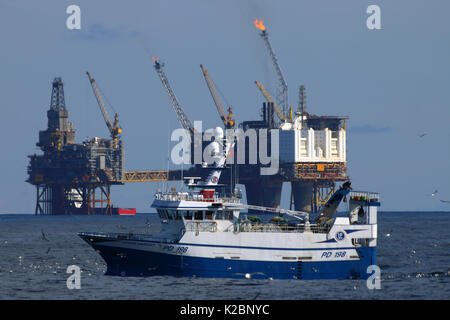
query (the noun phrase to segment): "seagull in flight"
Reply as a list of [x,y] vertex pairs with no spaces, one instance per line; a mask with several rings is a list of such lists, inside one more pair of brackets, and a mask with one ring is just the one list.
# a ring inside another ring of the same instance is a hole
[[423,134],[418,134],[418,137],[421,138],[425,136],[426,135],[428,134],[426,133],[421,133]]
[[41,230],[43,240],[49,241],[46,236],[44,232]]
[[431,196],[433,196],[433,197],[437,194],[438,190],[435,190],[432,194],[431,192]]

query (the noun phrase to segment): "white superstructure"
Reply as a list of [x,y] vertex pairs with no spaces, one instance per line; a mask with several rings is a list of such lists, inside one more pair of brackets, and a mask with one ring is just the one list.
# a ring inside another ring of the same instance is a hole
[[344,128],[337,130],[331,130],[327,128],[320,130],[315,130],[312,128],[302,128],[302,115],[297,115],[292,122],[285,122],[280,125],[279,142],[279,147],[280,163],[286,163],[309,162],[346,162],[346,132]]

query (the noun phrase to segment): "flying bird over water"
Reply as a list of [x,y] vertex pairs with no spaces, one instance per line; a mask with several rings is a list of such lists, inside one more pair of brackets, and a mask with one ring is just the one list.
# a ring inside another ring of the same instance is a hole
[[418,137],[421,138],[425,136],[426,135],[428,134],[426,133],[421,133],[423,134],[418,134]]
[[438,190],[435,190],[432,194],[431,192],[431,196],[433,196],[433,197],[437,194]]
[[43,240],[48,241],[49,241],[46,236],[44,232],[42,231],[41,230]]

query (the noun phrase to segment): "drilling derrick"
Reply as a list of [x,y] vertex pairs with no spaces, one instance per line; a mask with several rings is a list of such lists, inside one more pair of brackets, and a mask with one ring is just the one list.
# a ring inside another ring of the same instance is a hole
[[64,90],[61,78],[55,78],[52,84],[52,88],[50,108],[47,112],[48,122],[48,126],[47,130],[39,132],[39,141],[37,144],[41,149],[42,151],[61,150],[62,146],[75,143],[74,142],[75,133],[72,122],[68,122],[68,111],[65,105]]
[[28,167],[28,177],[26,181],[37,188],[35,214],[92,214],[97,213],[112,214],[111,196],[110,191],[111,185],[122,184],[123,174],[123,152],[122,143],[119,139],[116,144],[112,139],[94,138],[79,144],[75,144],[75,132],[73,124],[68,121],[69,113],[65,104],[63,83],[61,78],[55,78],[52,85],[50,108],[47,112],[48,123],[47,129],[39,132],[39,140],[36,145],[42,150],[43,154],[39,155],[35,154],[29,156],[30,160]]
[[299,89],[299,104],[298,109],[302,118],[302,127],[305,128],[307,127],[306,118],[306,97],[305,88],[302,84]]

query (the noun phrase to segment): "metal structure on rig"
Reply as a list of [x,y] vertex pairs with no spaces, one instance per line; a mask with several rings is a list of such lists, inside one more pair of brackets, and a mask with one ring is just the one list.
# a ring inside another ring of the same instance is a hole
[[260,36],[263,40],[266,47],[274,68],[279,81],[279,85],[277,93],[277,99],[278,103],[282,106],[284,115],[286,114],[288,109],[288,88],[287,83],[284,77],[280,67],[278,61],[268,37],[268,34],[266,28],[263,23],[263,20],[256,19],[254,22],[255,27],[261,30]]
[[[224,170],[219,183],[225,185],[231,185],[229,189],[234,190],[234,183],[244,185],[246,190],[247,203],[251,205],[269,207],[280,207],[282,187],[284,182],[291,182],[291,205],[295,205],[295,210],[316,212],[326,201],[329,195],[334,191],[336,182],[349,180],[346,173],[346,145],[345,126],[346,116],[319,116],[311,115],[306,112],[306,98],[304,86],[300,87],[299,108],[295,115],[288,118],[273,99],[270,94],[260,83],[256,82],[261,92],[268,102],[263,104],[261,120],[244,121],[238,125],[242,130],[253,129],[257,131],[256,140],[252,141],[249,137],[237,142],[234,151],[235,156],[240,144],[244,144],[246,158],[244,164],[237,164],[238,177],[237,182],[230,178],[231,170]],[[256,145],[259,155],[259,130],[268,130],[268,149],[270,154],[271,130],[279,130],[280,161],[278,174],[265,176],[260,174],[262,163],[249,164],[249,145]],[[181,124],[191,123],[176,99],[172,89],[159,61],[155,60],[155,68],[167,92]],[[227,115],[219,98],[212,80],[204,67],[200,66],[222,122],[226,128],[233,128],[230,124],[231,114]],[[186,176],[204,176],[205,168],[198,164],[184,171]],[[167,180],[175,180],[182,179],[179,173],[172,171],[167,171]],[[192,132],[191,127],[184,124],[184,128]],[[275,121],[275,113],[281,122]],[[254,209],[249,210],[255,214]],[[238,163],[236,157],[234,163]]]
[[122,185],[127,182],[148,182],[174,180],[182,179],[181,172],[176,170],[171,172],[158,170],[148,171],[124,171],[124,148],[120,136],[122,129],[119,125],[119,116],[115,113],[114,122],[111,122],[107,109],[97,84],[91,74],[87,72],[88,77],[102,114],[111,136],[111,139],[95,137],[79,143],[75,143],[75,131],[73,123],[68,121],[69,113],[65,103],[64,86],[61,78],[56,77],[52,84],[50,108],[47,112],[48,123],[46,130],[39,131],[39,140],[36,144],[43,153],[30,155],[27,170],[28,177],[26,181],[36,187],[36,199],[35,214],[53,215],[62,214],[117,214],[121,208],[113,207],[111,199],[111,185]]
[[188,130],[192,135],[195,131],[194,127],[186,115],[180,105],[175,95],[163,70],[164,64],[159,62],[156,58],[153,57],[154,63],[155,61],[154,67],[170,99],[177,116],[183,128]]
[[233,118],[232,117],[232,108],[230,105],[228,109],[228,114],[226,113],[221,101],[219,97],[213,81],[212,80],[209,74],[202,64],[200,66],[201,68],[207,85],[210,91],[210,92],[215,104],[220,117],[226,129],[231,129],[235,127],[235,122]]
[[122,133],[122,129],[119,125],[118,120],[118,115],[116,112],[114,119],[114,123],[111,122],[109,115],[107,111],[106,106],[100,93],[100,91],[94,79],[89,72],[86,72],[91,84],[93,91],[95,95],[102,114],[109,131],[113,140],[114,144],[114,149],[118,149],[118,136]]
[[[310,114],[306,111],[306,95],[304,85],[300,86],[299,93],[299,105],[297,111],[289,110],[291,115],[287,116],[288,105],[287,84],[270,43],[267,31],[261,20],[257,20],[253,23],[261,32],[261,36],[267,49],[279,81],[279,85],[276,102],[260,82],[254,81],[267,101],[262,107],[262,120],[243,121],[238,127],[244,130],[253,129],[257,131],[257,141],[253,141],[248,137],[236,143],[234,152],[235,156],[240,144],[244,144],[246,158],[244,164],[237,164],[238,179],[235,183],[245,185],[247,202],[251,205],[269,207],[280,207],[283,182],[291,182],[291,189],[290,204],[294,206],[295,210],[317,212],[335,190],[336,183],[349,180],[346,171],[346,124],[347,116],[318,116]],[[251,165],[248,158],[250,144],[256,145],[259,155],[259,131],[264,130],[268,131],[267,148],[271,153],[271,133],[274,129],[279,131],[279,172],[274,175],[260,175],[260,169],[265,165],[259,162]],[[220,117],[226,128],[230,128],[231,112],[226,116],[213,82],[205,68],[201,66],[202,71]],[[168,93],[181,124],[190,123],[174,96],[167,79],[161,69],[161,64],[154,58],[156,69],[165,88]],[[203,168],[197,164],[185,172],[186,176],[202,176]],[[231,170],[225,170],[221,176],[220,183],[226,185],[234,182],[230,178]],[[180,179],[180,175],[168,170],[167,174],[168,180]],[[279,120],[274,119],[275,113]],[[250,212],[255,213],[255,209]],[[233,128],[235,124],[233,119]],[[234,188],[233,184],[230,189]]]
[[[259,81],[255,82],[266,101],[262,105],[262,119],[236,123],[230,106],[227,113],[219,97],[215,85],[206,69],[201,65],[202,72],[222,123],[226,129],[256,130],[256,141],[249,136],[237,141],[234,148],[234,164],[223,170],[219,183],[232,192],[236,184],[244,184],[250,212],[257,213],[256,207],[280,208],[283,183],[287,182],[291,184],[290,204],[298,211],[317,212],[335,189],[335,183],[349,180],[346,171],[346,116],[316,116],[307,112],[305,87],[300,85],[299,92],[298,110],[288,109],[288,87],[274,52],[262,20],[255,20],[254,25],[259,29],[279,82],[275,101],[269,91]],[[110,134],[110,138],[94,138],[75,144],[75,128],[68,118],[69,113],[66,107],[62,79],[57,78],[53,81],[50,108],[47,112],[48,124],[46,130],[40,131],[37,145],[44,153],[40,155],[29,155],[28,182],[37,188],[35,214],[71,214],[114,213],[111,201],[111,186],[132,182],[175,181],[189,177],[205,177],[211,171],[204,163],[198,164],[195,157],[199,142],[191,138],[205,133],[197,132],[179,102],[163,69],[165,65],[153,57],[154,67],[182,127],[186,129],[192,141],[191,158],[192,168],[178,170],[124,171],[124,150],[120,135],[122,131],[117,113],[112,122],[109,116],[99,88],[91,74],[87,73],[92,88]],[[256,146],[258,155],[260,144],[259,140],[261,129],[268,133],[266,150],[271,153],[272,134],[276,129],[279,136],[279,171],[272,175],[261,175],[259,170],[267,165],[260,162],[249,163],[249,146]],[[245,164],[240,164],[237,160],[238,151],[243,143],[245,152]],[[201,141],[201,152],[209,142]]]
[[[279,202],[283,182],[291,182],[291,189],[290,204],[294,206],[296,210],[310,211],[315,212],[323,205],[335,189],[335,183],[349,180],[346,171],[346,124],[347,116],[318,116],[309,114],[306,110],[306,100],[305,87],[300,85],[298,110],[294,113],[292,108],[288,117],[288,96],[287,91],[288,87],[269,39],[267,30],[262,20],[255,19],[254,25],[261,31],[260,35],[264,42],[279,82],[277,94],[277,103],[282,106],[282,111],[266,89],[260,83],[255,82],[262,93],[277,115],[281,123],[277,123],[272,119],[266,119],[266,128],[279,128],[280,168],[279,174],[271,179],[272,183],[268,193],[263,190],[253,192],[264,195],[265,200],[275,204]],[[263,119],[270,117],[272,111],[263,106]],[[251,187],[258,190],[258,182]],[[254,126],[254,122],[247,122],[249,126]],[[266,193],[270,198],[265,198]]]
[[112,185],[120,184],[123,176],[123,161],[124,157],[122,141],[110,139],[94,138],[78,144],[75,143],[75,130],[73,124],[68,121],[69,112],[66,107],[65,103],[63,81],[58,77],[53,80],[50,108],[47,112],[48,124],[46,130],[39,132],[39,141],[36,145],[43,151],[42,155],[29,155],[30,161],[28,167],[28,182],[36,187],[37,192],[35,214],[65,214],[69,213],[90,214],[97,212],[108,213],[112,211],[110,190]]

